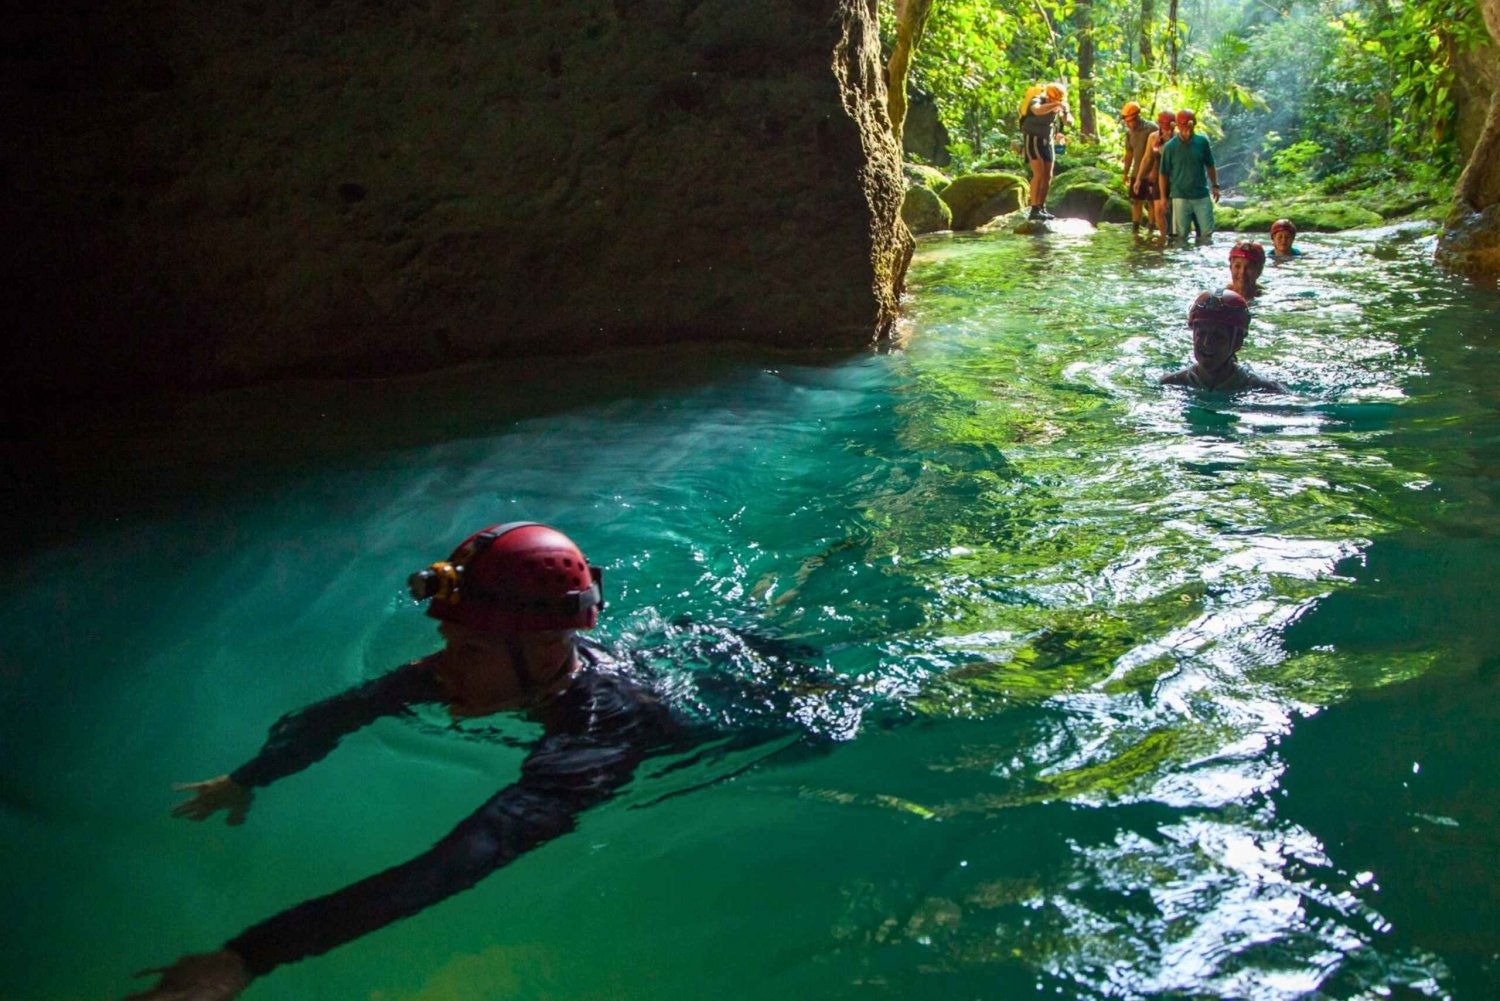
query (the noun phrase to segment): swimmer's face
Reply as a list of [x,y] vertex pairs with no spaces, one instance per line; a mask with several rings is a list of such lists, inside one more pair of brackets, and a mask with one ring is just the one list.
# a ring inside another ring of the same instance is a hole
[[577,634],[572,630],[534,631],[518,632],[504,635],[481,632],[456,623],[443,621],[438,629],[446,641],[448,653],[467,659],[482,660],[497,670],[514,670],[513,650],[519,650],[531,672],[538,674],[550,673],[572,657]]
[[1290,254],[1295,237],[1294,233],[1286,229],[1281,229],[1271,236],[1272,241],[1276,254],[1285,256]]
[[1226,324],[1218,323],[1200,323],[1192,328],[1194,360],[1209,370],[1217,370],[1231,361],[1243,343],[1244,331]]
[[1256,271],[1250,259],[1238,256],[1229,258],[1229,267],[1233,285],[1240,288],[1246,287],[1248,281],[1253,281]]

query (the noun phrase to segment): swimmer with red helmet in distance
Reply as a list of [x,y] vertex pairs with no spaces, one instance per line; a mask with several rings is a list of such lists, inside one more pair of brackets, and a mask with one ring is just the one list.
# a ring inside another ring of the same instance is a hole
[[1232,289],[1201,292],[1189,309],[1188,325],[1192,332],[1194,365],[1162,377],[1161,384],[1224,392],[1255,390],[1281,393],[1287,390],[1281,384],[1258,377],[1237,363],[1237,353],[1243,345],[1249,323],[1249,308],[1245,298]]
[[[227,1001],[271,969],[326,951],[426,908],[470,887],[522,854],[573,829],[580,813],[615,796],[647,757],[692,746],[711,735],[676,717],[634,665],[577,633],[595,626],[603,604],[602,575],[566,535],[541,523],[517,522],[493,526],[467,537],[448,558],[410,576],[412,596],[428,602],[427,614],[437,619],[444,644],[439,650],[333,697],[281,717],[258,754],[229,774],[176,787],[191,795],[171,810],[178,817],[201,822],[222,812],[231,826],[243,823],[255,792],[318,761],[333,751],[341,738],[381,718],[406,716],[417,705],[441,705],[455,722],[507,710],[526,715],[542,728],[517,778],[424,852],[404,862],[323,896],[304,901],[243,931],[213,952],[185,956],[153,973],[160,982],[126,1001]],[[759,747],[765,735],[746,730],[736,735]]]
[[1293,245],[1297,232],[1297,228],[1293,221],[1287,218],[1280,218],[1273,223],[1270,230],[1270,234],[1274,255],[1278,258],[1284,258],[1300,256],[1302,252]]
[[1231,278],[1228,288],[1238,293],[1247,300],[1259,294],[1258,280],[1264,269],[1266,257],[1264,248],[1258,242],[1248,241],[1237,241],[1229,253],[1229,267]]

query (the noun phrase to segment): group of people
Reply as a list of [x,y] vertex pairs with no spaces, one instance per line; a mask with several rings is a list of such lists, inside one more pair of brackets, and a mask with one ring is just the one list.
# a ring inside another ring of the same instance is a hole
[[[1201,244],[1210,240],[1214,230],[1214,206],[1221,194],[1211,143],[1197,131],[1196,113],[1190,109],[1159,112],[1155,125],[1142,118],[1140,105],[1133,101],[1125,103],[1120,113],[1127,132],[1123,179],[1131,198],[1133,224],[1138,231],[1142,223],[1182,243],[1194,228]],[[1054,218],[1045,205],[1055,166],[1055,140],[1059,129],[1073,122],[1064,85],[1054,82],[1031,87],[1023,98],[1019,122],[1024,144],[1024,154],[1031,172],[1028,215],[1030,220],[1048,220]]]
[[[1209,139],[1198,133],[1194,110],[1160,111],[1154,124],[1144,119],[1138,102],[1125,102],[1120,113],[1126,132],[1122,179],[1131,199],[1133,228],[1138,233],[1143,225],[1178,243],[1186,243],[1190,232],[1196,230],[1198,244],[1210,243],[1215,229],[1214,208],[1222,193]],[[1258,280],[1266,261],[1266,251],[1259,242],[1239,241],[1230,252],[1230,283],[1221,289],[1201,293],[1189,308],[1188,324],[1193,336],[1194,365],[1163,377],[1161,383],[1219,391],[1258,390],[1283,393],[1286,387],[1254,375],[1236,362],[1249,327],[1249,300],[1258,294]],[[1022,100],[1019,121],[1030,171],[1029,220],[1054,219],[1045,204],[1054,171],[1056,131],[1072,122],[1065,86],[1054,82],[1031,87]],[[1296,226],[1284,217],[1270,227],[1274,254],[1282,259],[1301,255],[1294,245]]]

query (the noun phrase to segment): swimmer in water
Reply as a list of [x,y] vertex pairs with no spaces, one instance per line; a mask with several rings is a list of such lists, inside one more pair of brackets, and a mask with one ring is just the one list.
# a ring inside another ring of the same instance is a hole
[[1231,289],[1201,292],[1189,309],[1188,325],[1192,332],[1194,364],[1185,369],[1161,377],[1160,384],[1223,392],[1250,390],[1284,393],[1287,389],[1279,383],[1258,377],[1237,363],[1236,354],[1243,345],[1249,323],[1249,309],[1245,298]]
[[1265,266],[1265,250],[1258,242],[1238,241],[1229,252],[1229,266],[1231,278],[1228,288],[1238,293],[1247,300],[1259,294],[1258,280]]
[[1293,245],[1298,230],[1292,220],[1285,218],[1277,219],[1272,225],[1270,232],[1274,255],[1277,259],[1286,259],[1301,256],[1302,252]]
[[[520,522],[489,527],[466,538],[448,559],[410,576],[411,591],[438,621],[444,647],[385,675],[280,718],[258,755],[226,775],[177,787],[190,796],[172,809],[173,816],[200,822],[222,813],[230,825],[242,825],[258,791],[323,759],[347,735],[385,716],[406,716],[418,705],[442,706],[454,721],[509,711],[538,722],[543,730],[521,767],[520,776],[418,856],[321,897],[306,900],[236,934],[215,951],[186,956],[148,973],[161,975],[158,984],[126,1001],[226,1001],[278,966],[322,953],[426,908],[468,888],[524,853],[574,829],[581,813],[615,796],[647,757],[696,746],[712,735],[673,714],[634,665],[577,634],[595,626],[603,604],[602,575],[567,536],[543,524]],[[745,730],[740,746],[764,746],[767,734]],[[846,713],[839,723],[852,732],[859,716]],[[796,695],[805,707],[806,685]]]

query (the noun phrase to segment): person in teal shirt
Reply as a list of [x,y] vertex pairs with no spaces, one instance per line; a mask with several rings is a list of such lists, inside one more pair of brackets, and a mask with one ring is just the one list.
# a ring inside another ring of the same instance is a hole
[[1163,197],[1170,200],[1174,240],[1185,243],[1190,228],[1196,219],[1199,229],[1198,244],[1211,242],[1214,229],[1213,204],[1219,200],[1220,190],[1211,145],[1205,137],[1195,134],[1196,118],[1194,111],[1182,109],[1176,115],[1177,134],[1163,149],[1159,167],[1159,186]]

